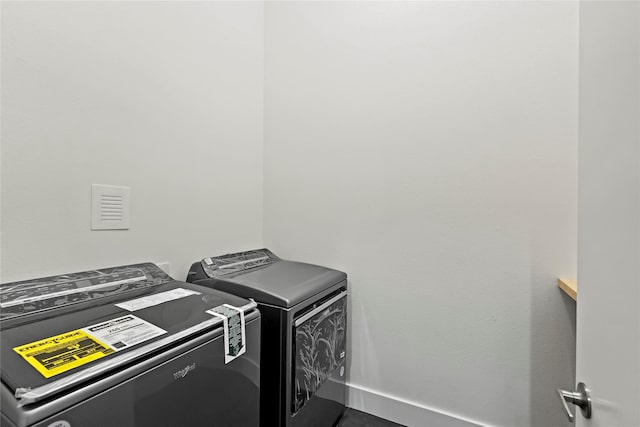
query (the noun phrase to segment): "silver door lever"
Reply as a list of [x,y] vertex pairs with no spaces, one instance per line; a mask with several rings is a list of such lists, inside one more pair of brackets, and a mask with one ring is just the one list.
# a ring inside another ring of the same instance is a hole
[[577,386],[577,391],[573,392],[557,389],[559,395],[569,420],[569,421],[574,422],[574,416],[570,410],[568,403],[574,404],[580,408],[583,416],[587,419],[591,417],[592,410],[590,393],[584,383],[580,382]]

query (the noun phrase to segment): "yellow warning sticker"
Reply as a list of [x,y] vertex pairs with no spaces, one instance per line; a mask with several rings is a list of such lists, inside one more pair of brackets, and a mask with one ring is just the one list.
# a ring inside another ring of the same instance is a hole
[[108,355],[114,352],[112,348],[82,330],[76,330],[13,348],[22,357],[47,379]]

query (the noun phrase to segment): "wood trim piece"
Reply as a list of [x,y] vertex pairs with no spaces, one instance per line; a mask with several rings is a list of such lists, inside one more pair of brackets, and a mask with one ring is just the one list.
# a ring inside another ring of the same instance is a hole
[[573,279],[566,279],[558,278],[558,284],[559,288],[563,290],[567,294],[574,300],[577,301],[577,280]]

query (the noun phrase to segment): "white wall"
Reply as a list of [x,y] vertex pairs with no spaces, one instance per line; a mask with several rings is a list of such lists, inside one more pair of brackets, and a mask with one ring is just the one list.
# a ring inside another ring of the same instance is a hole
[[280,256],[332,266],[349,272],[351,291],[350,405],[411,425],[465,425],[464,420],[503,426],[568,426],[554,389],[574,386],[575,304],[556,288],[556,277],[576,275],[576,210],[578,10],[576,2],[277,2],[265,5],[265,182],[264,243]]
[[[170,262],[173,276],[183,280],[190,263],[207,255],[262,245],[263,4],[255,3],[175,2],[2,2],[2,282],[142,261]],[[128,231],[90,231],[90,185],[94,183],[132,186],[132,228]]]

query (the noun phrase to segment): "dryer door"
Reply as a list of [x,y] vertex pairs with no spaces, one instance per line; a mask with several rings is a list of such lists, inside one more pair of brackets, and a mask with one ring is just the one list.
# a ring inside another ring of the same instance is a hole
[[311,307],[309,311],[301,314],[294,319],[293,344],[293,376],[291,410],[293,414],[297,413],[332,375],[337,368],[344,368],[344,362],[346,358],[347,291],[343,291],[336,295],[330,296]]

